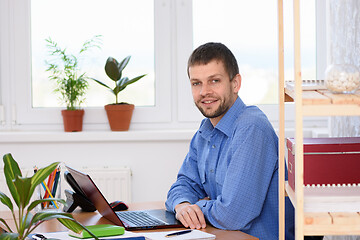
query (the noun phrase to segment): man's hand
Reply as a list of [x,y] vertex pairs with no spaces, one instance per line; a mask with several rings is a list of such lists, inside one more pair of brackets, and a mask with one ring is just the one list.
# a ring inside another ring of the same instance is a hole
[[198,229],[205,228],[206,226],[204,215],[201,210],[200,207],[195,204],[191,205],[190,203],[186,202],[175,205],[176,217],[185,227],[189,227],[192,229]]

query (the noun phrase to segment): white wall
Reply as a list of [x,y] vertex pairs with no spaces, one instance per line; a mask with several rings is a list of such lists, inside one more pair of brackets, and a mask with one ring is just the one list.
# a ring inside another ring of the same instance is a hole
[[[175,180],[179,169],[187,153],[191,139],[196,130],[152,130],[147,131],[139,131],[117,132],[105,131],[101,132],[97,131],[87,131],[74,133],[56,132],[0,132],[0,157],[7,153],[11,153],[21,168],[31,168],[34,166],[43,167],[53,162],[58,161],[63,162],[74,168],[80,169],[84,167],[113,167],[126,166],[130,168],[132,172],[132,202],[165,200],[167,192],[172,184]],[[304,129],[304,137],[324,137],[327,129]],[[293,129],[286,129],[286,136],[293,137],[294,134]],[[7,186],[0,186],[0,191],[4,191]],[[0,162],[0,169],[4,168],[2,159]]]
[[[195,131],[189,130],[185,131],[169,131],[125,132],[83,132],[75,133],[53,132],[30,132],[8,133],[4,132],[0,134],[0,152],[1,156],[10,152],[22,168],[30,168],[36,165],[41,167],[56,161],[61,161],[75,168],[79,168],[85,166],[89,167],[116,166],[128,166],[132,171],[132,202],[165,200],[167,192],[174,181],[181,164],[188,150],[190,140]],[[3,168],[3,163],[1,160],[0,167]],[[0,186],[1,191],[6,186]]]

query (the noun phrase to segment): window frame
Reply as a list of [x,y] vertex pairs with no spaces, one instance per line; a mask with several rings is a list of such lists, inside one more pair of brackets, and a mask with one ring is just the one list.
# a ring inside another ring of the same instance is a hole
[[11,53],[10,43],[12,39],[10,38],[11,26],[10,22],[11,22],[13,18],[13,14],[10,10],[13,2],[9,0],[0,1],[0,32],[1,30],[0,39],[0,103],[3,109],[1,113],[1,118],[2,122],[0,126],[0,129],[11,129],[11,125],[13,122],[13,117],[12,108],[10,107],[12,102],[11,97],[11,91],[13,91],[12,83],[13,77],[10,70],[11,68],[11,62],[13,62],[13,57]]
[[[27,125],[36,125],[40,128],[47,124],[61,128],[62,121],[60,107],[52,108],[32,108],[31,104],[32,100],[31,91],[31,60],[30,27],[30,14],[31,9],[29,0],[15,0],[11,7],[16,21],[10,22],[10,27],[15,30],[10,32],[9,38],[15,39],[10,43],[13,54],[17,60],[16,65],[23,66],[22,71],[13,71],[15,81],[14,88],[14,103],[16,107],[16,124],[19,127]],[[171,83],[168,79],[171,79],[171,56],[170,52],[171,44],[171,21],[165,21],[171,17],[171,7],[166,0],[155,0],[154,3],[155,44],[154,48],[155,52],[155,73],[156,77],[155,82],[156,86],[155,93],[155,106],[145,106],[147,107],[136,106],[132,119],[132,123],[171,122],[171,95],[169,91]],[[94,129],[100,129],[106,127],[107,123],[107,119],[105,111],[102,107],[85,107],[84,125]]]
[[[186,71],[187,60],[193,48],[192,43],[192,0],[154,0],[155,46],[155,101],[156,107],[136,107],[132,121],[131,130],[152,129],[197,128],[200,121],[203,117],[196,108],[192,100],[191,92]],[[31,87],[30,74],[31,70],[30,39],[30,0],[1,0],[0,5],[0,25],[1,29],[0,44],[0,105],[4,106],[4,116],[0,116],[0,120],[4,119],[5,123],[0,124],[0,129],[15,130],[63,130],[60,108],[54,108],[32,109],[31,104]],[[84,130],[108,130],[108,124],[104,108],[87,107],[84,120]],[[317,76],[321,79],[323,70],[326,65],[326,47],[323,46],[326,39],[326,29],[317,27]],[[278,121],[278,104],[259,105],[276,128]],[[321,26],[326,20],[326,0],[317,0],[317,24]],[[308,120],[304,119],[304,126],[314,126],[327,127],[323,118],[312,118]],[[291,114],[287,114],[286,121],[292,124],[296,118]],[[293,108],[292,104],[287,104],[290,112]],[[15,66],[23,66],[20,72]]]

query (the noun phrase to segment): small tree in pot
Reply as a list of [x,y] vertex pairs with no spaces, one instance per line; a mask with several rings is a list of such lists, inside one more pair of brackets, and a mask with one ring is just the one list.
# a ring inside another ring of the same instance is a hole
[[51,62],[45,61],[48,67],[47,71],[51,73],[48,79],[55,80],[57,86],[53,92],[60,93],[60,100],[66,104],[66,110],[62,110],[65,131],[68,132],[81,131],[84,112],[84,110],[80,109],[80,105],[84,102],[85,98],[84,97],[88,88],[88,77],[85,72],[80,72],[79,61],[79,56],[80,56],[90,49],[95,47],[100,48],[100,36],[96,35],[92,39],[85,41],[80,50],[78,57],[72,54],[67,53],[67,48],[63,49],[55,42],[50,38],[46,39],[48,50],[49,48],[49,55],[54,57]]
[[106,105],[105,108],[109,122],[111,130],[114,131],[127,131],[129,128],[133,110],[135,105],[129,103],[121,102],[119,104],[118,94],[122,91],[129,85],[143,78],[146,74],[130,79],[127,77],[122,77],[122,73],[125,68],[130,60],[131,56],[128,56],[119,63],[115,58],[111,57],[108,58],[105,65],[105,71],[107,75],[110,79],[114,81],[115,86],[113,88],[98,80],[94,79],[93,80],[110,90],[115,96],[115,103]]

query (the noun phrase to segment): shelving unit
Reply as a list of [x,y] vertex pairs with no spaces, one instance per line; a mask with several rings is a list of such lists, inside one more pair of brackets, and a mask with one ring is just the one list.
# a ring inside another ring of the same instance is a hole
[[[334,94],[322,89],[306,91],[302,89],[300,49],[300,0],[293,0],[294,6],[294,53],[295,85],[294,89],[285,88],[284,79],[284,57],[283,0],[278,0],[279,48],[278,52],[279,58],[279,240],[285,239],[285,195],[289,197],[295,208],[295,239],[299,240],[308,235],[360,235],[360,212],[348,212],[344,213],[334,212],[304,212],[304,204],[306,197],[304,199],[303,172],[303,117],[308,116],[349,116],[360,115],[360,91],[353,95]],[[285,180],[285,163],[283,160],[285,157],[285,101],[295,101],[296,120],[295,127],[295,155],[296,159],[295,164],[295,190],[294,192]]]

